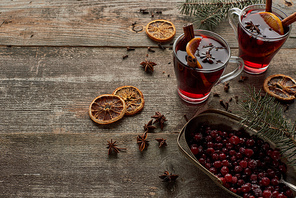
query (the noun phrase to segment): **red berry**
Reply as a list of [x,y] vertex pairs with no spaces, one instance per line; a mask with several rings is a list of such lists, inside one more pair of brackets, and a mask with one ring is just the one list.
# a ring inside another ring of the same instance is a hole
[[227,166],[223,166],[220,171],[222,175],[226,175],[228,172],[229,174],[229,170]]
[[255,152],[251,149],[245,149],[245,150],[244,154],[248,157],[251,157],[254,153]]
[[270,179],[267,177],[263,177],[260,182],[261,185],[264,186],[268,186],[270,183]]
[[196,144],[192,144],[191,147],[191,152],[195,155],[197,155],[199,152],[198,146]]
[[227,174],[226,173],[224,177],[226,181],[227,182],[232,182],[232,175],[228,173]]
[[264,190],[262,194],[263,198],[271,198],[272,194],[270,190]]
[[240,141],[239,137],[238,137],[234,135],[230,137],[229,142],[235,145],[239,144],[240,142]]
[[218,160],[219,161],[215,161],[213,164],[215,168],[219,168],[222,167],[222,162]]
[[246,162],[248,161],[242,160],[239,162],[239,165],[243,168],[247,168],[248,163]]

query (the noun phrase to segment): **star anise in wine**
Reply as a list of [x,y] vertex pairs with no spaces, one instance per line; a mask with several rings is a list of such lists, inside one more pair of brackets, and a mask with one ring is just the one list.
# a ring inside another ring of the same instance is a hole
[[153,125],[153,119],[151,119],[148,123],[144,125],[144,130],[145,132],[149,132],[149,131],[154,129],[157,127]]
[[215,59],[212,55],[210,51],[211,51],[211,49],[207,51],[205,52],[207,53],[202,53],[200,57],[204,63],[207,62],[211,64],[215,63],[214,62],[214,58]]
[[159,112],[155,112],[155,115],[150,117],[155,119],[156,120],[152,123],[157,123],[157,121],[160,125],[160,128],[163,130],[165,120],[166,121],[167,121],[166,117]]
[[159,142],[159,148],[167,146],[166,140],[167,139],[159,138],[154,139]]
[[138,135],[137,138],[137,144],[139,145],[139,149],[141,152],[146,148],[149,146],[149,142],[147,139],[146,141],[148,134],[149,133],[145,132],[141,135]]
[[252,23],[254,22],[251,21],[249,22],[244,23],[246,24],[245,28],[250,30],[251,32],[256,31],[256,33],[261,34],[259,27],[261,25],[256,25]]
[[171,182],[175,181],[178,177],[179,176],[175,174],[171,174],[167,171],[165,171],[163,175],[159,176],[162,180],[163,178],[163,182]]
[[108,144],[107,149],[108,147],[108,154],[109,156],[112,152],[112,151],[116,153],[118,153],[123,150],[126,150],[126,148],[120,148],[116,147],[118,146],[116,143],[116,141],[113,142],[112,138],[111,141],[106,141],[108,142],[107,146]]
[[152,73],[154,70],[154,66],[157,65],[157,64],[151,61],[146,60],[140,63],[140,65],[144,68],[145,72],[147,72],[148,74],[148,72]]

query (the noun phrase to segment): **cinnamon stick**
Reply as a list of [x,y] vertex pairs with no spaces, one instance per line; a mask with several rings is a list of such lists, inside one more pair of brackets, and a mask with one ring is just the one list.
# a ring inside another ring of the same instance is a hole
[[184,25],[183,28],[184,33],[184,37],[187,43],[192,39],[195,37],[194,32],[193,24],[191,23]]
[[266,12],[272,12],[272,0],[266,0],[266,10],[265,8]]
[[294,13],[282,20],[282,25],[285,27],[289,26],[291,24],[296,21],[296,12]]

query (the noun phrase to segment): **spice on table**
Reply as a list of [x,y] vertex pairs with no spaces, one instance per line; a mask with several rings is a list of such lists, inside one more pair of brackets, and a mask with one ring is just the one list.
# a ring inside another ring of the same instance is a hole
[[141,152],[146,148],[149,146],[149,142],[147,139],[146,141],[148,134],[149,133],[145,132],[141,135],[138,135],[137,138],[137,144],[139,145],[139,149]]
[[157,65],[157,64],[151,61],[146,60],[140,63],[140,65],[144,68],[145,72],[148,72],[146,73],[150,72],[150,73],[154,71],[154,66]]
[[154,50],[150,47],[148,47],[148,51],[151,52],[155,52],[155,50]]
[[213,96],[216,97],[220,97],[220,94],[218,93],[213,93]]
[[246,22],[246,24],[245,28],[250,30],[251,32],[256,31],[257,34],[261,34],[259,27],[259,25],[255,25],[251,20],[250,22]]
[[136,48],[128,47],[127,46],[127,51],[134,51],[135,49]]
[[240,79],[237,81],[242,82],[243,82],[247,80],[249,78],[246,76],[240,76]]
[[121,58],[125,59],[128,58],[128,55],[125,55]]
[[160,128],[163,130],[165,120],[166,121],[167,121],[166,117],[159,112],[155,112],[155,115],[150,117],[155,119],[156,120],[152,123],[157,123],[157,121],[160,125]]
[[175,174],[172,174],[171,172],[171,174],[167,171],[165,171],[162,175],[158,176],[162,179],[163,179],[163,182],[172,182],[176,181],[176,180],[179,176]]
[[166,140],[167,139],[159,138],[154,139],[159,142],[159,148],[167,146]]
[[150,130],[153,130],[157,127],[153,125],[153,119],[151,119],[148,123],[144,125],[144,131],[148,133]]
[[224,85],[224,91],[227,92],[228,92],[230,87],[229,82],[226,82]]
[[118,146],[116,143],[116,141],[113,142],[112,138],[111,141],[106,141],[108,142],[107,146],[108,144],[107,149],[108,147],[108,154],[109,156],[112,152],[112,151],[116,153],[119,153],[121,151],[126,150],[126,148],[120,148],[116,147]]

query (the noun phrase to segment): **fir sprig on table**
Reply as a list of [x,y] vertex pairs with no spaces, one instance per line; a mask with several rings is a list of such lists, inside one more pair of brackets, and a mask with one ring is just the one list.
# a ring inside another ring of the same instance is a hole
[[241,9],[245,7],[246,6],[254,4],[264,4],[266,0],[186,0],[185,2],[179,5],[180,12],[187,15],[195,17],[194,18],[193,24],[197,27],[195,28],[212,30],[217,26],[227,17],[229,9],[232,8],[236,7]]
[[290,165],[296,166],[296,142],[295,138],[296,138],[295,124],[291,124],[283,115],[283,109],[280,103],[278,102],[272,97],[267,94],[263,96],[260,92],[256,92],[255,89],[251,90],[247,94],[246,100],[241,103],[243,111],[243,119],[242,123],[246,124],[247,126],[257,130],[260,137],[269,139],[270,141],[274,143],[276,147],[280,149],[284,157],[286,157]]

